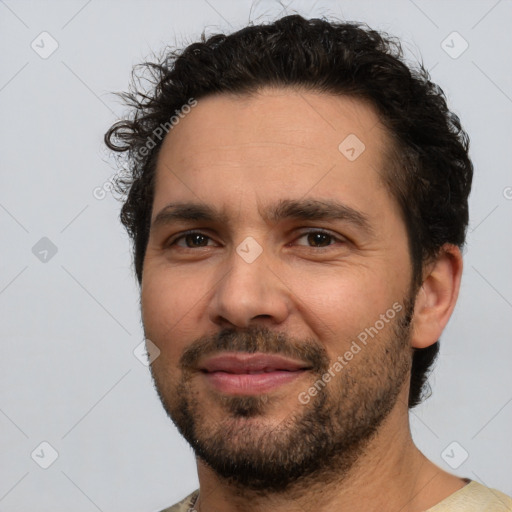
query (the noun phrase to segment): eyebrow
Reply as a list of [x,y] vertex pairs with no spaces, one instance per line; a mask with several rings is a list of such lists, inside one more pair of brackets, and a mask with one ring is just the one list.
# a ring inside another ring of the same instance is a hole
[[[268,207],[263,214],[263,218],[266,222],[277,223],[286,219],[292,219],[305,221],[332,220],[340,220],[351,224],[370,235],[375,234],[372,225],[367,215],[355,209],[337,201],[325,199],[302,199],[298,200],[288,199],[283,199]],[[174,222],[187,221],[216,222],[220,224],[229,224],[229,218],[225,212],[205,203],[185,202],[175,202],[167,205],[157,214],[151,225],[152,229]]]

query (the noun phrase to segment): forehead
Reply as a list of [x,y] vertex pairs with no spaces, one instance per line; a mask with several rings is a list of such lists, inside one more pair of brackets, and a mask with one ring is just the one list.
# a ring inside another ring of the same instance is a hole
[[165,138],[157,162],[154,212],[169,200],[183,201],[192,200],[208,203],[213,198],[238,203],[242,193],[245,197],[255,196],[259,206],[267,200],[274,203],[281,198],[297,198],[311,195],[328,199],[343,199],[345,203],[358,202],[359,208],[367,205],[380,206],[373,196],[387,194],[379,175],[384,172],[390,139],[374,108],[366,102],[355,98],[288,88],[265,88],[253,94],[247,95],[218,94],[199,99],[197,105],[181,118]]
[[[199,99],[196,106],[186,115],[182,115],[179,122],[164,140],[162,151],[179,150],[178,146],[185,144],[187,148],[199,150],[197,154],[181,155],[190,159],[203,155],[209,150],[238,151],[240,143],[246,145],[246,151],[258,144],[286,144],[295,150],[315,150],[321,152],[327,149],[331,155],[337,157],[340,153],[339,145],[350,135],[356,135],[374,157],[390,142],[376,111],[370,103],[358,98],[290,88],[274,88],[266,87],[250,94],[216,94]],[[347,153],[348,158],[354,156]]]

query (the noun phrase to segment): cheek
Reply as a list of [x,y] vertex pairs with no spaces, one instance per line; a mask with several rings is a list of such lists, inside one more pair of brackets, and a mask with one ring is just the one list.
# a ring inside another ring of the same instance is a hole
[[189,276],[183,276],[173,272],[172,279],[163,272],[154,272],[149,268],[145,270],[141,292],[142,319],[144,326],[146,337],[156,344],[165,360],[177,362],[183,351],[186,341],[198,335],[193,332],[193,316],[199,306],[198,302],[203,294],[200,287],[196,286]]
[[378,273],[369,272],[367,268],[356,273],[353,269],[338,268],[325,273],[312,275],[305,272],[300,273],[300,279],[291,277],[289,281],[294,294],[293,300],[303,321],[307,324],[317,338],[322,341],[331,358],[335,358],[346,350],[347,345],[367,328],[374,325],[377,320],[391,308],[396,301],[400,302],[402,298],[396,285],[392,286]]

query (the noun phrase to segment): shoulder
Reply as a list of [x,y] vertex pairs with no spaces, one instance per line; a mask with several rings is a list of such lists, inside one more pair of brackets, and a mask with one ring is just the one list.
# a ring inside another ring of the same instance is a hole
[[475,481],[471,482],[425,512],[512,512],[512,498],[497,490],[485,486]]
[[193,505],[194,504],[199,492],[198,488],[190,494],[179,502],[165,509],[159,512],[194,512]]

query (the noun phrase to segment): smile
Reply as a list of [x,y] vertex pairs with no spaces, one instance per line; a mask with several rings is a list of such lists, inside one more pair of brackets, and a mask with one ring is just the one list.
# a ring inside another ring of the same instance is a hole
[[199,368],[210,386],[221,392],[229,394],[245,395],[265,393],[285,384],[293,381],[308,371],[311,366],[304,362],[273,354],[223,353],[210,358],[200,364]]

